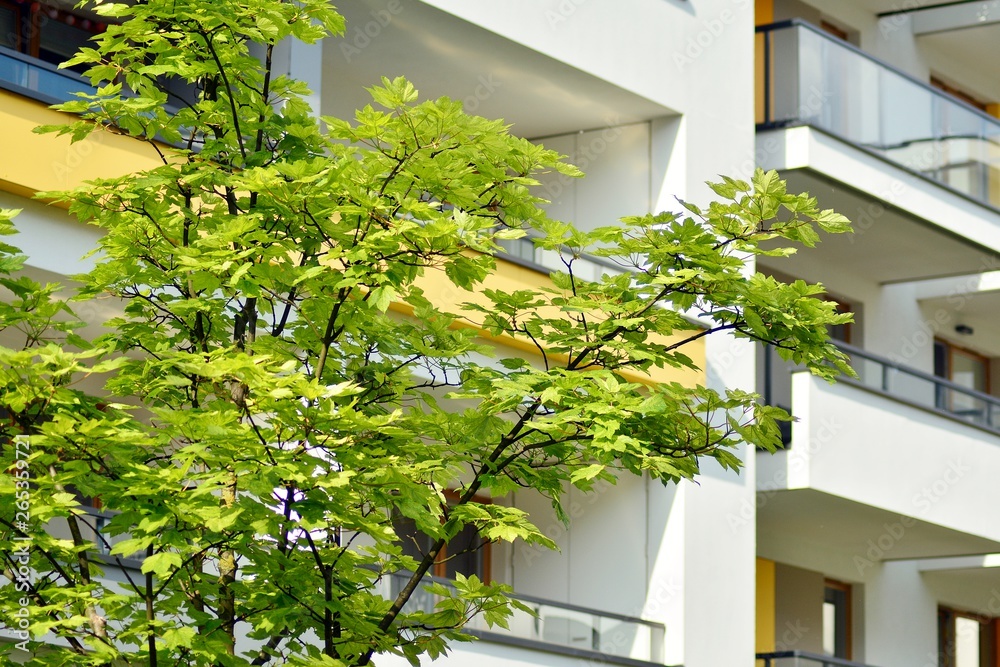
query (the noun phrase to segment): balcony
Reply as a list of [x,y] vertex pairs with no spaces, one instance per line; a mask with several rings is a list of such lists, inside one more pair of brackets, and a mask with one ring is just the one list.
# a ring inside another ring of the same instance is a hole
[[75,94],[81,92],[91,94],[97,92],[84,79],[75,73],[59,69],[47,63],[4,47],[0,47],[0,87],[25,96],[50,104],[57,104],[73,98]]
[[1000,206],[1000,121],[894,68],[807,23],[797,20],[757,27],[758,81],[757,123],[759,130],[808,124],[934,182],[958,194],[995,208]]
[[[845,377],[839,381],[864,387],[903,403],[919,408],[935,412],[947,418],[960,420],[990,431],[1000,434],[1000,397],[973,390],[937,376],[931,375],[853,346],[835,341],[836,345],[849,356],[850,364],[858,375],[857,381]],[[776,394],[776,384],[781,381],[774,374],[782,372],[776,368],[780,365],[770,348],[764,348],[765,386],[763,393],[766,402],[788,407]],[[789,429],[784,441],[786,445],[792,434]]]
[[[663,664],[665,628],[662,624],[634,617],[519,594],[514,596],[531,608],[532,614],[516,611],[509,621],[509,631],[499,627],[489,628],[480,616],[474,617],[465,629],[485,642],[550,653],[592,660],[597,662],[628,665]],[[420,587],[407,604],[405,611],[432,610],[437,601],[437,597]],[[387,594],[397,592],[406,581],[405,575],[392,575]],[[434,582],[450,586],[448,579],[428,578]],[[536,664],[554,664],[544,661]]]
[[775,454],[758,456],[758,539],[762,556],[808,568],[811,560],[839,554],[850,562],[861,553],[869,562],[882,558],[918,558],[995,552],[1000,545],[1000,529],[980,512],[968,509],[1000,505],[1000,492],[991,472],[1000,466],[1000,400],[853,347],[844,346],[860,379],[842,379],[832,385],[766,354],[760,392],[772,403],[789,409],[796,419],[787,435],[788,446]]

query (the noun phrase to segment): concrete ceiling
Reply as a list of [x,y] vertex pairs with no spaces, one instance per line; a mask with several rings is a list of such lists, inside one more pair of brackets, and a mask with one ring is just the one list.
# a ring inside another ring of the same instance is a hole
[[811,489],[764,493],[758,502],[757,531],[758,555],[809,569],[816,569],[816,560],[842,563],[845,572],[837,573],[844,577],[864,563],[856,559],[874,561],[995,553],[1000,551],[1000,543],[930,523],[910,518],[902,525],[900,515]]
[[406,76],[419,90],[423,99],[447,96],[464,101],[468,112],[513,123],[513,132],[520,136],[535,138],[646,120],[673,114],[671,110],[613,84],[416,0],[400,0],[402,8],[384,27],[372,16],[387,5],[373,0],[358,0],[337,6],[347,20],[347,36],[325,40],[323,48],[322,113],[352,119],[354,111],[371,101],[365,89],[379,82],[381,77]]
[[996,252],[977,246],[934,228],[930,225],[896,209],[880,206],[870,198],[807,169],[784,171],[781,176],[787,180],[789,192],[807,192],[818,199],[821,208],[831,208],[851,219],[855,226],[855,234],[823,235],[821,243],[815,248],[788,258],[761,258],[757,261],[762,267],[810,280],[824,280],[823,275],[816,275],[815,264],[819,262],[840,267],[849,267],[865,278],[880,283],[899,282],[975,272],[979,266],[989,265],[987,258],[996,256]]
[[[918,42],[921,47],[929,46],[934,53],[947,54],[948,59],[963,68],[980,76],[986,75],[995,78],[1000,75],[1000,24],[993,24],[918,36]],[[972,90],[971,92],[985,98],[986,102],[997,102],[990,95],[991,91]]]
[[986,291],[969,294],[958,294],[928,299],[922,299],[920,303],[926,316],[942,312],[950,315],[949,322],[968,326],[973,329],[973,334],[961,335],[954,332],[951,326],[945,328],[938,335],[949,340],[954,344],[971,349],[991,357],[1000,357],[1000,291]]
[[1000,568],[990,567],[987,568],[937,571],[921,573],[925,582],[940,605],[980,612],[987,611],[995,613],[1000,605]]
[[[876,14],[898,11],[902,9],[910,10],[918,8],[938,5],[942,4],[942,0],[905,0],[905,3],[898,0],[854,0],[850,3]],[[805,0],[806,3],[815,5],[816,3]],[[838,0],[839,3],[845,0]]]

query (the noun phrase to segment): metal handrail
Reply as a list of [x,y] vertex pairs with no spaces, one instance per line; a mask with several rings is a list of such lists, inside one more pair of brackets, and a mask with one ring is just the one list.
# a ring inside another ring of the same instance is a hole
[[[930,374],[894,361],[890,359],[839,341],[830,341],[837,347],[848,354],[866,359],[877,363],[883,366],[932,383],[936,386],[944,387],[955,392],[969,396],[995,406],[1000,406],[1000,397],[984,393],[955,383],[945,378]],[[883,391],[891,392],[888,388],[883,387]]]
[[[890,399],[932,412],[993,433],[1000,433],[1000,397],[963,386],[952,381],[908,366],[888,358],[839,341],[830,342],[850,357],[856,369],[864,369],[856,362],[871,362],[877,366],[875,375],[862,372],[859,379],[840,377],[841,382],[880,394]],[[775,396],[773,390],[775,357],[769,345],[764,347],[762,400],[768,405],[776,405],[791,412],[795,407],[788,404],[792,396]],[[907,378],[926,383],[928,390],[926,399],[914,398],[912,394],[907,394],[905,382]],[[782,442],[785,446],[791,443],[791,428],[783,422]],[[978,402],[964,408],[953,399],[962,397]],[[806,372],[805,366],[797,366],[786,369],[792,373]]]
[[784,651],[754,654],[757,660],[764,660],[765,667],[772,667],[772,661],[784,658],[799,658],[819,662],[825,665],[834,665],[838,667],[872,667],[872,666],[857,662],[841,658],[799,650],[790,650]]
[[[636,617],[528,595],[514,594],[509,596],[530,608],[526,615],[518,614],[518,622],[511,619],[509,628],[505,631],[487,629],[481,622],[470,622],[465,631],[487,638],[492,636],[503,637],[503,641],[526,642],[585,651],[588,655],[614,657],[613,662],[628,661],[621,664],[661,663],[666,629],[665,624]],[[408,603],[412,609],[429,611],[436,604],[437,596],[425,589],[423,595],[411,597]],[[435,583],[453,590],[455,584],[452,580],[427,576],[423,583]],[[389,575],[390,580],[410,577],[408,573],[397,572]],[[576,632],[570,632],[570,623],[578,626]],[[390,594],[396,594],[396,584],[392,583]],[[625,624],[632,630],[623,633]]]

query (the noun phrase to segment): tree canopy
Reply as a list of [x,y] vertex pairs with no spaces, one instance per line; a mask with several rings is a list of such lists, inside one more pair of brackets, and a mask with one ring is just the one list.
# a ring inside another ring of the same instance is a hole
[[[823,287],[744,273],[746,255],[790,253],[789,242],[811,247],[823,232],[847,232],[850,223],[806,195],[790,194],[774,172],[712,184],[718,200],[703,208],[631,217],[585,233],[547,215],[534,185],[543,173],[580,174],[558,154],[511,134],[503,122],[467,115],[453,99],[421,101],[409,81],[383,80],[354,119],[316,118],[303,100],[305,85],[273,72],[274,48],[286,38],[312,42],[343,31],[343,20],[325,0],[151,0],[131,5],[102,3],[93,8],[114,24],[69,63],[85,66],[98,91],[59,106],[80,119],[48,130],[79,140],[96,131],[130,135],[160,156],[157,168],[42,195],[103,232],[95,269],[80,277],[69,302],[58,286],[37,284],[20,272],[25,260],[12,245],[0,244],[0,284],[9,294],[0,304],[0,460],[12,474],[0,477],[0,551],[11,586],[0,587],[0,622],[25,631],[22,642],[3,645],[0,664],[12,664],[14,647],[28,648],[30,665],[365,665],[382,653],[438,656],[474,613],[503,626],[513,606],[503,585],[459,576],[453,588],[433,585],[439,601],[433,610],[404,607],[449,540],[470,525],[485,539],[554,546],[523,512],[502,502],[516,489],[533,489],[558,508],[569,485],[585,490],[624,471],[670,482],[694,478],[704,457],[738,469],[741,442],[771,450],[781,445],[776,421],[788,416],[746,392],[649,381],[655,369],[694,367],[683,346],[716,332],[763,341],[827,379],[850,369],[827,339],[827,326],[849,318],[817,298]],[[529,234],[537,246],[560,254],[564,267],[533,290],[502,291],[490,285],[503,263],[503,243]],[[96,338],[81,336],[71,301],[97,299],[121,305]],[[619,267],[595,281],[580,279],[579,268],[590,256]],[[416,555],[396,527],[402,519],[430,538]],[[532,356],[497,355],[497,342],[515,338],[536,348]],[[459,298],[443,299],[425,290],[428,276],[448,281]],[[0,234],[12,234],[11,210],[0,215]],[[98,498],[101,517],[84,507]]]

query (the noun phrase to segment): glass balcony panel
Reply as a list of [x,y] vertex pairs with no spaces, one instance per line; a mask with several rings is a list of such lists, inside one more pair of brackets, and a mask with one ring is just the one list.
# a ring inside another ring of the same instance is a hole
[[949,387],[942,387],[943,391],[938,393],[940,402],[939,408],[943,409],[971,422],[985,426],[989,424],[988,403],[982,398],[959,391]]
[[986,163],[987,159],[986,120],[974,111],[943,96],[937,96],[934,101],[935,126],[937,134],[935,157],[937,173],[932,175],[942,182],[968,195],[985,201],[988,193]]
[[[779,123],[799,120],[799,43],[799,31],[794,30],[772,32],[770,36],[770,48],[769,53],[771,66],[768,73],[771,84],[770,89],[771,107],[769,121]],[[775,85],[780,81],[782,85]]]
[[864,385],[872,388],[881,390],[883,386],[885,367],[876,361],[864,358],[857,355],[851,355],[851,362],[852,366],[859,375],[859,379]]
[[916,171],[927,172],[937,167],[936,157],[933,106],[933,92],[890,70],[882,70],[880,78],[881,84],[879,94],[881,110],[881,139],[872,148],[882,153],[885,157]]
[[600,646],[600,634],[595,626],[596,619],[593,615],[541,604],[537,609],[541,622],[541,639],[547,642],[577,648],[589,650],[597,650],[595,646]]
[[983,169],[985,173],[986,201],[996,206],[1000,206],[1000,124],[995,124],[988,122],[984,122],[984,136],[980,148],[983,159]]
[[897,397],[925,407],[931,408],[935,406],[935,383],[927,378],[913,374],[897,368],[889,368],[887,373],[889,380],[885,390]]
[[[865,144],[877,144],[879,137],[879,66],[858,56],[843,45],[811,31],[803,30],[799,36],[800,69],[798,117],[800,121],[811,123],[858,143]],[[855,102],[859,99],[872,100],[870,104],[860,105]]]

